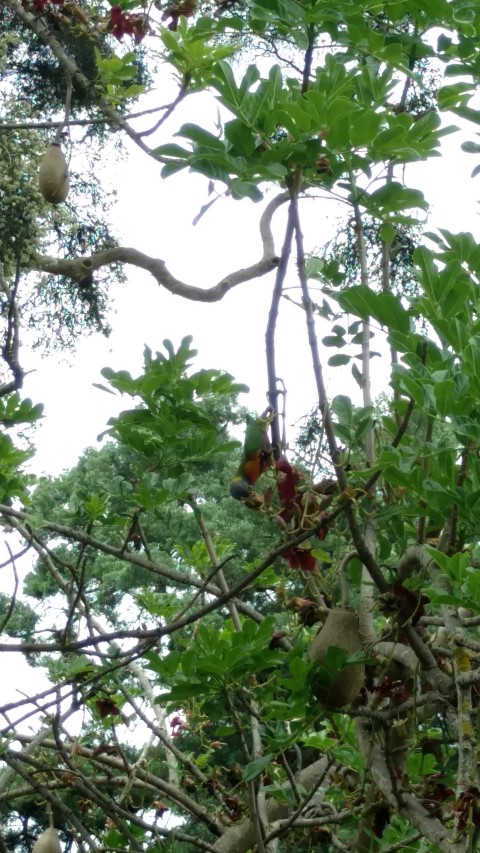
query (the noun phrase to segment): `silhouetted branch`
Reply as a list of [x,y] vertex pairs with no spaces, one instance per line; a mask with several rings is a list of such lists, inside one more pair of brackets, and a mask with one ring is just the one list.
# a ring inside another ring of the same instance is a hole
[[268,203],[260,219],[259,231],[264,253],[259,261],[246,268],[233,271],[224,277],[216,284],[208,288],[187,284],[176,278],[167,268],[163,260],[151,257],[133,248],[115,247],[98,252],[88,257],[72,259],[59,259],[35,254],[29,263],[29,268],[67,278],[79,283],[100,268],[117,263],[130,264],[150,272],[158,284],[173,294],[190,300],[209,303],[221,300],[228,292],[238,285],[265,275],[278,267],[279,259],[275,254],[271,222],[274,212],[288,200],[288,193],[281,193]]

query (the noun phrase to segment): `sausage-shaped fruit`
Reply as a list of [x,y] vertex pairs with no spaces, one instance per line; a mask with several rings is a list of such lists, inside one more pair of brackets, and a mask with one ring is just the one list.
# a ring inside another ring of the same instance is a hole
[[70,185],[66,160],[59,143],[53,143],[45,152],[40,163],[39,178],[39,188],[42,195],[45,200],[53,204],[58,204],[65,201],[68,195]]
[[[325,662],[327,649],[332,646],[341,648],[350,654],[361,651],[361,643],[358,625],[358,616],[343,606],[330,610],[325,623],[311,644],[309,651],[309,657],[317,666],[324,666]],[[341,707],[351,703],[356,697],[364,684],[365,676],[365,669],[363,664],[356,664],[347,666],[334,675],[330,684],[326,686],[315,681],[315,673],[312,674],[313,688],[314,695],[329,705],[335,707]]]
[[38,838],[33,846],[32,853],[61,853],[61,847],[58,835],[54,828],[47,828]]

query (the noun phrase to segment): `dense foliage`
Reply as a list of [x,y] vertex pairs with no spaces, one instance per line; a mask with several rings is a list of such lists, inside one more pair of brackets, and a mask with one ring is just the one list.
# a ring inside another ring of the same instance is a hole
[[[441,138],[457,131],[441,114],[448,112],[472,124],[471,139],[462,145],[464,156],[479,155],[475,99],[480,79],[480,12],[474,0],[407,0],[389,3],[345,0],[230,0],[141,3],[135,0],[4,0],[0,14],[0,272],[3,378],[0,388],[0,510],[5,536],[4,566],[14,574],[14,595],[0,595],[1,652],[22,656],[46,682],[38,692],[24,684],[18,701],[1,705],[0,848],[25,853],[46,827],[55,828],[66,851],[213,851],[231,853],[325,850],[464,853],[477,849],[480,826],[478,754],[480,496],[480,249],[471,233],[426,232],[427,197],[410,181],[409,165],[441,155]],[[272,297],[265,323],[266,412],[248,413],[238,407],[241,385],[218,364],[202,369],[190,337],[145,352],[141,375],[102,368],[104,388],[129,398],[129,407],[108,423],[108,441],[100,451],[88,451],[73,470],[56,479],[26,477],[29,427],[41,415],[41,404],[22,399],[21,333],[31,325],[62,347],[92,329],[108,333],[104,315],[110,286],[126,263],[148,271],[160,286],[186,300],[228,302],[230,290],[265,275]],[[109,231],[107,202],[94,176],[100,149],[126,138],[160,165],[163,180],[189,169],[208,180],[209,204],[247,198],[258,217],[262,256],[207,288],[177,280],[166,261],[118,244]],[[312,372],[317,390],[297,442],[285,433],[287,395],[275,368],[279,309],[303,312],[311,359],[298,367],[299,376]],[[306,245],[301,228],[326,196],[345,207],[345,226],[333,244]],[[217,127],[189,121],[172,131],[178,105],[196,92],[210,93],[220,106]],[[157,65],[170,69],[179,89],[170,104],[143,110],[142,98]],[[359,396],[326,396],[324,370],[354,376]],[[68,151],[80,135],[90,143],[84,175],[68,175]],[[371,376],[379,359],[389,364],[389,393],[373,400]],[[60,169],[47,193],[36,181],[44,151]],[[16,564],[29,556],[32,567],[20,591]],[[275,217],[280,208],[287,211],[280,240]],[[281,300],[296,275],[297,297]],[[245,443],[231,439],[246,418]]]

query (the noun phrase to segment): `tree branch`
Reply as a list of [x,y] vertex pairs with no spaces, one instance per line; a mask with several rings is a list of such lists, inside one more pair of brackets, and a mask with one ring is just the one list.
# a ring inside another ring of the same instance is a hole
[[373,781],[382,795],[397,813],[403,817],[427,839],[436,846],[441,853],[465,853],[465,842],[456,842],[451,838],[447,829],[434,815],[427,811],[413,795],[402,791],[400,802],[393,789],[392,782],[382,747],[372,730],[371,723],[363,719],[358,719],[354,722],[361,750],[368,764]]
[[184,283],[171,274],[163,260],[151,257],[134,248],[122,247],[115,247],[98,252],[88,257],[69,259],[61,259],[35,254],[29,262],[29,269],[64,277],[79,283],[100,268],[117,263],[130,264],[147,271],[154,277],[158,284],[173,294],[190,300],[209,303],[219,301],[233,288],[247,281],[266,275],[277,267],[279,260],[275,254],[271,222],[274,212],[288,200],[288,193],[282,193],[271,200],[266,207],[260,219],[259,230],[263,248],[263,253],[260,260],[246,268],[233,271],[224,277],[216,284],[206,289],[198,286]]
[[[245,853],[255,844],[255,831],[249,819],[245,818],[237,824],[226,830],[222,836],[214,845],[215,853]],[[303,786],[308,792],[317,787],[323,778],[330,762],[327,756],[322,758],[305,768],[299,775],[298,784]],[[270,823],[289,816],[290,806],[277,800],[269,799],[267,806],[268,819]],[[285,784],[285,790],[289,789],[289,783]]]
[[17,260],[17,267],[13,286],[9,288],[4,277],[2,266],[0,264],[0,289],[6,298],[7,316],[7,325],[4,342],[1,352],[4,359],[13,376],[12,381],[0,385],[0,397],[22,388],[25,375],[19,361],[20,339],[20,321],[17,300],[17,293],[21,273],[20,264]]
[[345,493],[346,499],[344,506],[344,511],[349,527],[351,536],[360,561],[364,564],[380,592],[387,592],[389,587],[372,553],[368,547],[358,525],[353,505],[348,495],[348,485],[338,445],[336,439],[323,377],[323,372],[316,333],[312,302],[309,291],[307,278],[305,272],[305,257],[301,227],[298,208],[298,199],[297,188],[293,186],[291,190],[291,203],[294,213],[295,234],[297,243],[297,262],[307,326],[308,339],[312,356],[313,370],[316,382],[320,412],[322,417],[331,458],[334,465],[340,494]]
[[[142,647],[142,642],[157,640],[195,622],[208,613],[213,612],[237,597],[238,594],[247,588],[287,549],[298,545],[312,537],[321,527],[323,521],[293,538],[286,540],[268,554],[260,564],[226,592],[222,593],[217,590],[215,599],[192,613],[179,619],[175,619],[161,627],[150,630],[144,629],[137,630],[123,629],[111,632],[97,637],[80,640],[65,644],[57,643],[39,643],[0,644],[0,651],[36,652],[45,651],[74,651],[118,639],[140,639],[139,654]],[[27,541],[32,541],[33,533],[14,520],[19,517],[25,518],[25,514],[4,505],[0,505],[0,513],[10,518],[10,524],[20,531]],[[87,536],[83,533],[66,529],[60,525],[46,524],[45,527],[58,532],[62,531],[73,539],[79,541],[84,541]],[[119,556],[119,549],[106,549],[98,542],[98,549]],[[130,649],[126,654],[130,655],[138,653]],[[140,564],[148,566],[145,560]]]

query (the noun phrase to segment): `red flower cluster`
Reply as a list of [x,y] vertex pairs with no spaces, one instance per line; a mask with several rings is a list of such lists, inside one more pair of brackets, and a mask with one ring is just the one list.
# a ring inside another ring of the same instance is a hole
[[394,679],[390,676],[386,674],[374,689],[375,696],[378,704],[382,700],[388,698],[392,700],[393,704],[398,705],[402,704],[410,698],[412,694],[411,688],[409,685]]
[[469,823],[476,827],[480,826],[480,790],[474,786],[468,786],[455,803],[453,807],[457,817],[457,828],[459,832],[463,832]]
[[[336,488],[323,489],[314,487],[309,489],[302,486],[300,473],[282,456],[275,462],[278,473],[277,488],[282,508],[277,517],[285,527],[289,522],[295,533],[311,528],[324,518],[322,525],[316,534],[318,539],[323,540],[327,534],[331,524],[325,512],[326,508],[333,499]],[[291,548],[283,552],[283,558],[287,560],[291,568],[299,568],[305,571],[314,571],[316,563],[310,549]]]
[[118,41],[121,41],[124,35],[129,35],[133,37],[136,45],[138,45],[148,33],[148,26],[146,18],[141,15],[135,15],[126,13],[118,6],[112,6],[110,14],[109,30]]
[[[444,808],[443,804],[448,800],[452,800],[455,796],[453,789],[447,786],[447,778],[445,773],[429,774],[425,778],[424,788],[422,792],[422,801],[424,806],[428,809],[430,813],[437,815],[441,819],[445,819],[449,817],[453,811],[461,811],[463,804],[459,802],[456,807],[453,803]],[[460,810],[457,806],[460,805]]]

